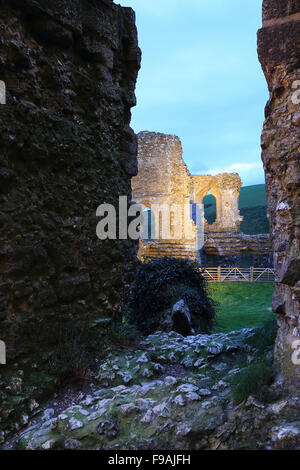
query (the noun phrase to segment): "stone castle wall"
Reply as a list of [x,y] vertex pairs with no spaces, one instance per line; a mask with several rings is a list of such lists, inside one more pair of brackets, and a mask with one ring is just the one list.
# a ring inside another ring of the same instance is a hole
[[[209,255],[213,256],[215,265],[232,266],[240,266],[243,253],[247,251],[251,254],[254,266],[272,266],[272,248],[269,234],[246,236],[239,231],[240,224],[243,219],[240,215],[238,204],[240,190],[242,183],[238,174],[234,173],[230,174],[226,173],[214,176],[208,175],[191,175],[182,157],[182,147],[179,137],[152,132],[141,132],[138,136],[138,175],[133,178],[132,183],[134,201],[144,207],[152,210],[155,205],[168,205],[172,214],[172,206],[176,204],[177,219],[170,217],[166,224],[171,226],[170,237],[163,237],[160,228],[162,222],[160,211],[154,214],[155,233],[152,240],[140,240],[139,258],[153,258],[165,256],[182,257],[200,261],[203,266],[206,262]],[[212,225],[208,224],[204,217],[203,199],[210,190],[216,199],[216,220]],[[179,228],[180,233],[178,238],[174,239],[174,227]],[[184,207],[191,208],[187,218],[184,212]]]
[[[167,255],[172,253],[179,257],[186,257],[196,259],[198,255],[196,247],[197,239],[197,229],[190,215],[184,211],[190,207],[190,201],[193,195],[193,184],[191,176],[182,157],[182,147],[179,138],[173,135],[167,135],[159,133],[145,131],[138,134],[138,175],[132,179],[133,200],[144,208],[149,208],[153,212],[154,222],[154,234],[155,241],[147,242],[140,241],[139,257],[153,258]],[[164,206],[167,210],[170,208],[169,214],[164,211]]]
[[213,266],[229,267],[233,266],[240,267],[247,267],[249,266],[266,268],[267,267],[273,268],[273,253],[271,240],[269,234],[249,235],[239,232],[221,232],[207,232],[204,237],[203,260],[203,265],[209,265],[211,260],[213,260]]
[[[129,8],[121,8],[109,0],[64,0],[57,2],[45,2],[41,0],[13,0],[9,2],[0,1],[0,77],[7,85],[7,105],[0,105],[0,132],[1,138],[0,163],[0,338],[7,343],[8,363],[25,349],[25,331],[29,332],[30,342],[34,343],[54,325],[69,321],[74,326],[78,320],[88,327],[94,319],[111,317],[117,309],[123,291],[133,279],[137,247],[134,241],[100,241],[96,236],[96,208],[104,202],[118,205],[119,194],[131,198],[130,180],[137,170],[136,152],[137,148],[136,137],[130,127],[130,108],[135,105],[135,84],[140,63],[134,12]],[[55,328],[49,339],[54,342],[59,333]]]
[[217,232],[221,231],[225,232],[232,231],[238,231],[241,223],[243,219],[240,215],[238,207],[238,202],[240,191],[242,184],[241,180],[238,174],[234,173],[223,173],[215,176],[207,175],[193,175],[194,193],[194,201],[201,207],[203,203],[203,199],[210,190],[216,201],[216,220],[211,226],[205,220],[205,232]]
[[265,172],[269,215],[274,252],[274,260],[277,277],[276,290],[273,300],[273,310],[277,313],[280,327],[277,339],[276,353],[277,363],[284,386],[288,389],[300,389],[300,365],[295,364],[292,360],[295,342],[300,340],[300,211],[299,207],[300,193],[300,111],[299,107],[300,101],[297,91],[300,87],[300,2],[293,0],[276,1],[272,0],[263,0],[263,26],[258,33],[258,51],[261,64],[268,83],[270,97],[265,110],[265,121],[262,136],[262,156]]

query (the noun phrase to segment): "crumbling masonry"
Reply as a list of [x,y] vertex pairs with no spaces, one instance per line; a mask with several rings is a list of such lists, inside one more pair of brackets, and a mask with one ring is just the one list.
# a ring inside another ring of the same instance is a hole
[[105,202],[118,206],[119,196],[131,196],[130,179],[137,171],[137,148],[136,137],[130,126],[130,108],[135,105],[135,86],[140,60],[134,12],[129,8],[121,8],[109,0],[66,0],[51,2],[40,0],[14,0],[7,2],[0,0],[0,79],[6,83],[6,105],[0,105],[0,228],[0,339],[6,341],[9,364],[25,350],[40,341],[44,347],[58,338],[58,328],[70,321],[73,329],[78,324],[91,325],[93,321],[104,322],[116,312],[122,293],[134,278],[137,248],[136,243],[130,240],[99,240],[96,235],[96,208]]
[[300,55],[300,2],[295,0],[263,0],[263,26],[258,33],[258,53],[268,84],[270,95],[265,111],[266,118],[262,135],[262,157],[265,170],[269,217],[274,251],[274,259],[277,278],[276,291],[273,301],[273,311],[277,313],[280,327],[277,339],[276,352],[276,359],[282,382],[285,388],[291,391],[300,391],[300,366],[296,348],[300,337],[300,213],[299,205],[300,195],[300,112],[299,103]]
[[[248,251],[252,254],[254,260],[263,259],[264,266],[270,262],[271,246],[269,235],[250,236],[242,234],[239,229],[242,219],[238,207],[239,194],[242,183],[237,173],[226,173],[215,176],[205,175],[191,175],[182,157],[182,147],[179,138],[173,135],[167,135],[151,132],[143,132],[138,135],[138,175],[132,179],[133,199],[136,203],[141,204],[144,210],[148,208],[153,212],[154,239],[141,239],[139,254],[140,258],[153,258],[163,256],[182,257],[200,261],[204,265],[208,255],[214,256],[217,264],[224,264],[225,260],[230,264],[238,264],[243,252]],[[216,201],[216,219],[212,226],[208,224],[204,217],[203,199],[210,190]],[[169,229],[169,235],[164,236],[163,227],[166,223]],[[168,215],[162,207],[170,207]],[[173,236],[176,229],[180,231],[177,236]]]

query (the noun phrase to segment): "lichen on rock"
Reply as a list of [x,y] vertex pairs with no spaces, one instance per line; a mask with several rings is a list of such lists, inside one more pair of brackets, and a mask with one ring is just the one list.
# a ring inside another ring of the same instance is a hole
[[[200,335],[184,337],[176,333],[157,333],[141,340],[136,351],[114,352],[100,365],[96,390],[55,416],[42,414],[37,416],[13,441],[6,443],[8,448],[29,449],[107,449],[111,450],[174,449],[252,449],[275,448],[297,448],[297,437],[300,429],[296,417],[300,410],[299,397],[282,399],[277,396],[268,403],[264,403],[251,396],[237,407],[232,402],[230,377],[235,375],[250,362],[259,357],[257,349],[251,344],[257,329],[246,329],[228,334]],[[175,364],[181,367],[181,373],[169,374]],[[148,378],[144,373],[146,369],[153,372]],[[200,357],[204,360],[200,367],[196,365]],[[126,375],[131,376],[131,380],[124,379]]]

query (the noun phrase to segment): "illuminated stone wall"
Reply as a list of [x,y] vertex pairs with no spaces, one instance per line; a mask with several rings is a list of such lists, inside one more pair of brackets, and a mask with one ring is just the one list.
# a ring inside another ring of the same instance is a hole
[[137,203],[142,205],[143,209],[147,208],[151,209],[154,219],[154,226],[153,241],[140,241],[139,257],[157,257],[167,255],[175,255],[179,257],[197,258],[197,228],[191,217],[191,207],[190,202],[193,196],[193,181],[185,163],[182,158],[182,147],[179,138],[173,135],[167,135],[151,132],[143,132],[138,135],[138,175],[132,179],[133,200]]
[[242,184],[241,180],[238,174],[234,173],[223,173],[215,176],[205,175],[193,175],[194,197],[195,203],[202,205],[203,199],[210,190],[216,201],[216,221],[210,226],[205,220],[205,232],[232,231],[238,231],[242,220],[238,207],[238,202],[240,191]]
[[[182,157],[182,147],[179,137],[151,132],[143,132],[138,135],[138,175],[132,179],[133,199],[136,203],[141,204],[144,209],[149,208],[153,213],[155,230],[150,240],[140,240],[139,258],[151,258],[165,256],[185,257],[200,260],[200,251],[203,247],[209,250],[211,246],[220,245],[217,253],[234,254],[239,254],[257,242],[257,252],[262,245],[264,250],[271,251],[270,243],[267,235],[262,241],[253,236],[246,242],[240,235],[239,229],[242,219],[238,207],[239,194],[242,183],[238,173],[225,173],[214,176],[206,175],[191,175]],[[216,221],[210,226],[205,219],[203,200],[209,191],[216,197],[217,214]],[[230,233],[230,242],[224,245],[223,240]],[[169,209],[169,219],[167,213],[157,207]]]

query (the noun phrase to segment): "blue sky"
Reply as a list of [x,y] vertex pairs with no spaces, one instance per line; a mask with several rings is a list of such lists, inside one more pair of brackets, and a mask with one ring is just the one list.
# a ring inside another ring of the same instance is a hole
[[138,103],[132,114],[132,126],[136,132],[148,130],[178,135],[182,141],[185,160],[192,174],[215,174],[226,171],[239,173],[245,185],[265,183],[261,160],[260,137],[264,116],[264,107],[268,97],[267,86],[257,56],[256,35],[257,29],[261,27],[262,0],[119,0],[115,1],[124,6],[131,6],[136,12],[140,46],[143,54],[142,65],[136,90]]

